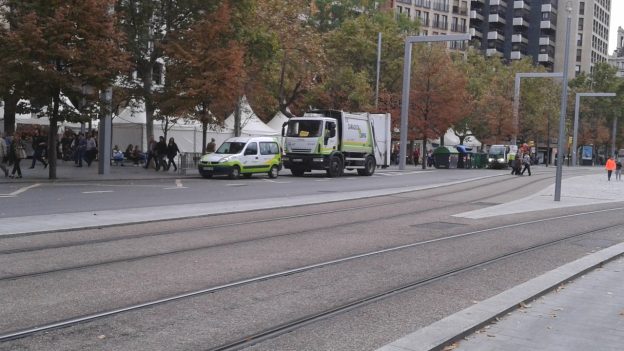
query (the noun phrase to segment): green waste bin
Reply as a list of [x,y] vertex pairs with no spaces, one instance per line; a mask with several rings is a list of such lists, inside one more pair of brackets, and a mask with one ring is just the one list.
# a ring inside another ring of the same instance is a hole
[[455,147],[445,146],[436,148],[433,152],[433,156],[435,168],[457,168],[457,164],[459,155],[459,153]]

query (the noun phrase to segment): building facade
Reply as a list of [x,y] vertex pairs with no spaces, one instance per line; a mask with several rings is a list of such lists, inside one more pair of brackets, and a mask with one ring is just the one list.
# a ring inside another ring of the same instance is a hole
[[571,34],[569,64],[568,71],[577,75],[583,72],[591,74],[594,65],[601,62],[608,62],[608,52],[611,0],[588,0],[560,1],[560,8],[557,26],[557,41],[561,44],[556,47],[555,60],[555,71],[563,71],[564,62],[566,21],[568,13],[571,18]]
[[[412,20],[419,21],[421,25],[420,35],[440,35],[468,33],[469,29],[469,22],[470,0],[390,0],[390,5],[397,12],[405,15]],[[462,42],[451,42],[449,44],[452,49],[465,49],[466,43]]]
[[618,69],[617,76],[624,78],[624,28],[618,26],[617,41],[617,45],[616,49],[613,54],[609,59],[609,63],[614,66]]

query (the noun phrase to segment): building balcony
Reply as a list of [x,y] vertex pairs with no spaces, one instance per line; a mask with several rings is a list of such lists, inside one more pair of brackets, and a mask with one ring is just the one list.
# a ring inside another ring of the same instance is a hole
[[542,46],[555,46],[555,41],[550,37],[540,37],[539,40],[539,45]]
[[461,33],[466,33],[467,31],[467,26],[453,23],[451,25],[451,30],[452,32]]
[[439,29],[446,30],[448,29],[448,22],[434,21],[433,20],[432,27]]
[[493,56],[498,54],[500,52],[495,48],[489,48],[487,49],[486,50],[486,56]]
[[528,11],[530,11],[531,8],[529,4],[523,0],[515,0],[514,3],[514,9],[522,9]]
[[490,2],[490,6],[500,6],[498,5],[506,6],[507,4],[508,3],[504,0],[491,0]]
[[464,7],[457,6],[453,6],[452,11],[453,14],[458,14],[464,16],[466,16],[468,13],[468,8]]
[[474,28],[470,28],[469,32],[471,36],[471,37],[476,38],[483,39],[483,33],[476,28],[472,27]]
[[538,62],[543,63],[553,63],[554,61],[554,57],[549,54],[539,54],[538,57]]
[[491,23],[499,23],[506,24],[506,21],[504,17],[498,14],[490,14],[488,20]]
[[556,28],[556,26],[552,21],[548,20],[544,20],[540,22],[540,28],[542,29],[551,30],[555,30]]
[[514,17],[513,20],[513,26],[525,27],[529,27],[529,22],[524,19],[525,18],[519,17]]
[[511,51],[510,55],[510,59],[515,60],[523,59],[522,58],[523,54],[519,51]]
[[426,8],[430,9],[431,7],[431,0],[414,0],[414,5],[418,7]]
[[484,21],[484,17],[481,11],[473,10],[471,10],[470,13],[470,18],[471,20]]
[[556,7],[555,7],[551,4],[542,4],[541,12],[549,12],[556,13],[557,11]]
[[521,34],[516,34],[512,35],[512,42],[515,43],[523,43],[528,44],[528,38]]
[[489,31],[488,34],[487,39],[490,40],[495,40],[504,41],[504,35],[496,31]]

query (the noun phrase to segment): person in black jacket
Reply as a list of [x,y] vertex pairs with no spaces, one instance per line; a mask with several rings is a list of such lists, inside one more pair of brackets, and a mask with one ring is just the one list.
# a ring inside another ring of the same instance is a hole
[[32,163],[30,169],[32,169],[35,167],[36,161],[40,161],[44,166],[45,169],[48,165],[47,162],[43,158],[47,144],[46,138],[40,135],[39,130],[36,129],[32,138],[32,146],[34,153],[32,159]]
[[170,138],[167,147],[167,154],[168,162],[166,167],[165,170],[169,170],[169,169],[173,164],[174,170],[175,171],[177,171],[177,166],[175,162],[175,158],[180,151],[176,143],[175,142],[174,138]]
[[167,145],[163,136],[160,136],[158,142],[155,147],[155,157],[156,171],[160,171],[159,170],[162,165],[163,170],[166,170],[166,165],[164,159],[167,154]]

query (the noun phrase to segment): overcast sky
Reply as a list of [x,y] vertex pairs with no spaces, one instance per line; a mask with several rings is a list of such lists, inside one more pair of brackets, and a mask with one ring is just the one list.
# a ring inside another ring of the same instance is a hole
[[624,0],[611,0],[611,9],[609,39],[609,49],[608,54],[611,55],[616,48],[617,32],[618,26],[624,27]]

